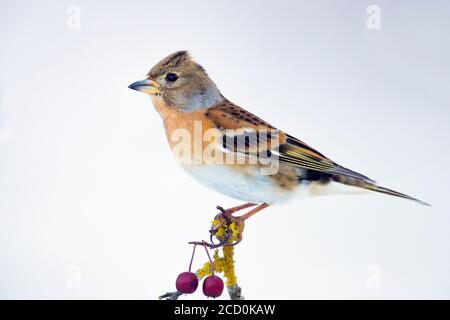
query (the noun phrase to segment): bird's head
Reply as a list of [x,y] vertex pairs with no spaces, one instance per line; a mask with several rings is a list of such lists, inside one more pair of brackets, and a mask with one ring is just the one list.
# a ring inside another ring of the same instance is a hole
[[168,56],[156,64],[148,73],[146,79],[135,82],[128,87],[151,95],[153,100],[162,100],[166,106],[177,109],[182,112],[190,112],[201,109],[210,107],[223,100],[223,98],[213,81],[209,78],[203,67],[194,61],[187,51],[178,51]]

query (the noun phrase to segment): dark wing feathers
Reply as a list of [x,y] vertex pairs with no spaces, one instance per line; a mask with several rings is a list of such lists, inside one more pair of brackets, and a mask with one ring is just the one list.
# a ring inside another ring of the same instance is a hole
[[[266,122],[252,114],[228,101],[224,102],[208,110],[205,115],[214,123],[216,127],[223,132],[223,147],[233,152],[239,153],[252,154],[258,156],[270,155],[272,153],[277,154],[280,161],[286,165],[304,169],[307,176],[319,177],[323,175],[331,175],[333,179],[341,183],[366,189],[377,192],[413,200],[425,205],[429,204],[404,194],[375,184],[377,183],[366,176],[341,166],[337,164],[303,142],[278,130]],[[271,135],[263,137],[262,131],[271,133]],[[261,150],[261,142],[267,150]],[[233,142],[230,144],[226,142],[229,138]],[[231,132],[226,129],[234,129]]]
[[[260,137],[257,133],[263,130],[268,130],[273,135],[265,142],[268,148],[267,152],[277,152],[279,155],[279,160],[286,164],[306,169],[363,180],[367,182],[374,183],[375,182],[366,176],[343,167],[335,163],[316,150],[299,140],[276,129],[266,122],[247,111],[239,107],[228,101],[227,101],[207,110],[206,115],[216,126],[224,132],[223,143],[223,147],[234,152],[253,152],[256,146],[250,142],[255,140],[259,142]],[[232,129],[236,130],[233,138],[232,135],[228,129]],[[231,137],[233,143],[225,143],[226,138],[228,142]],[[249,134],[251,139],[247,143]],[[250,132],[253,132],[253,140]],[[238,141],[244,141],[244,143],[238,143]],[[244,134],[244,127],[246,133]],[[247,135],[247,137],[242,136]]]
[[263,151],[274,149],[278,147],[279,135],[279,131],[270,130],[242,129],[234,130],[226,129],[222,131],[222,147],[225,149],[230,150],[234,152],[249,153],[255,154],[259,152],[265,152]]
[[341,166],[335,163],[320,153],[301,141],[289,135],[287,135],[286,143],[280,146],[280,155],[284,157],[289,158],[290,162],[295,164],[296,160],[301,167],[305,165],[311,166],[308,169],[321,171],[338,175],[341,175],[358,179],[364,180],[368,182],[375,183],[375,181],[366,176]]

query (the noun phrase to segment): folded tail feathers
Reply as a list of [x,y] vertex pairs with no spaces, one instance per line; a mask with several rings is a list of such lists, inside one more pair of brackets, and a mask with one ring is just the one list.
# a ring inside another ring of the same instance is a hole
[[426,206],[432,206],[425,202],[418,199],[391,189],[377,185],[369,180],[365,180],[357,179],[352,177],[348,177],[338,176],[336,180],[344,184],[358,187],[372,191],[390,195],[414,201]]
[[373,191],[386,194],[403,198],[415,201],[422,205],[428,206],[432,206],[431,205],[425,202],[413,197],[407,195],[396,191],[394,190],[373,184],[367,183],[363,188]]

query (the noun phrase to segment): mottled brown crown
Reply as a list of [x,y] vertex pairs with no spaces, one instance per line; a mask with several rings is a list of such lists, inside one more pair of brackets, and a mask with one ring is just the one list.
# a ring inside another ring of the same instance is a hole
[[183,51],[178,51],[166,57],[159,62],[148,72],[147,76],[151,79],[155,79],[169,72],[175,72],[185,73],[194,71],[200,71],[206,74],[206,73],[203,67],[195,62],[191,57],[188,51],[182,50]]

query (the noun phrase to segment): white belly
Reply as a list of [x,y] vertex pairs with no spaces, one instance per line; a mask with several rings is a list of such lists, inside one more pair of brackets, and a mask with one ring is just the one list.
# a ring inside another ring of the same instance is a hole
[[195,179],[202,184],[218,192],[243,201],[257,204],[262,203],[273,204],[283,202],[290,199],[302,199],[315,196],[343,194],[363,194],[369,192],[363,189],[345,185],[337,182],[330,182],[326,184],[322,184],[317,182],[304,182],[299,184],[294,190],[290,191],[279,187],[269,176],[261,175],[260,171],[257,167],[253,170],[244,172],[236,170],[225,165],[216,165],[212,164],[206,165],[191,165],[182,165],[182,168]]
[[262,203],[274,204],[287,198],[290,195],[277,186],[273,185],[273,181],[270,177],[260,174],[260,170],[256,168],[254,170],[243,172],[236,170],[225,165],[182,165],[183,169],[191,176],[202,184],[216,191],[237,199],[257,204]]

